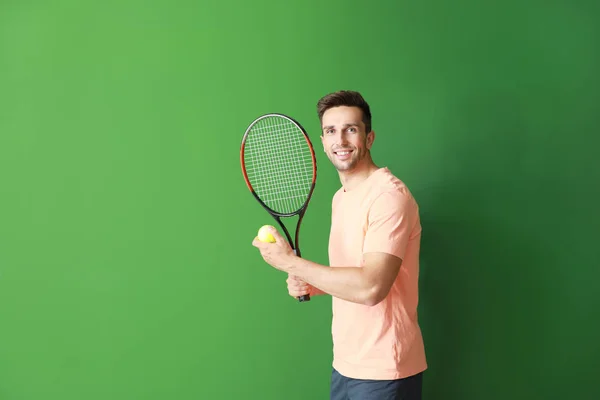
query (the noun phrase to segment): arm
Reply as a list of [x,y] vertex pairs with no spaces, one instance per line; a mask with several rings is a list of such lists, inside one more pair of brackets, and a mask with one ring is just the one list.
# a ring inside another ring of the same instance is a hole
[[358,268],[353,266],[343,267],[328,267],[297,257],[290,258],[288,263],[281,266],[284,271],[296,276],[320,291],[348,301],[370,306],[376,305],[386,297],[398,273],[402,260],[395,256],[380,252],[373,252],[364,254],[364,267]]
[[312,285],[334,296],[348,301],[371,306],[377,304],[387,296],[400,270],[408,243],[413,233],[418,233],[420,228],[417,205],[407,189],[384,192],[378,196],[370,207],[368,217],[368,225],[363,244],[363,267],[351,266],[327,267],[302,259],[290,259],[287,267],[291,272]]
[[398,274],[411,234],[419,232],[414,228],[420,228],[417,205],[409,194],[398,191],[389,191],[381,194],[370,207],[368,218],[368,228],[363,241],[363,262],[361,266],[353,265],[329,267],[295,256],[289,245],[276,229],[272,228],[271,232],[275,238],[275,243],[262,243],[256,238],[252,244],[259,249],[264,260],[273,267],[296,277],[322,292],[353,302],[366,305],[375,305],[386,297]]
[[312,296],[325,295],[327,295],[330,294],[320,289],[313,285],[310,285],[310,289],[309,294]]

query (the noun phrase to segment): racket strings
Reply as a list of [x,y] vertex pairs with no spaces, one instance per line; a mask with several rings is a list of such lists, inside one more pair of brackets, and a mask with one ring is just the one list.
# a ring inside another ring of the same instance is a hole
[[292,122],[281,117],[267,117],[257,122],[251,129],[247,137],[244,150],[245,166],[248,178],[257,196],[269,207],[278,213],[293,213],[299,210],[304,204],[310,192],[314,174],[312,153],[303,132]]
[[[266,157],[256,158],[259,169],[268,173],[258,173],[256,177],[257,186],[265,190],[258,190],[265,202],[273,203],[273,207],[282,212],[292,212],[301,207],[310,188],[312,171],[312,159],[309,151],[304,153],[306,159],[302,159],[302,146],[307,147],[303,137],[292,136],[299,133],[294,130],[295,126],[287,127],[283,124],[275,125],[271,123],[266,127],[257,127],[257,132],[262,133],[257,139],[263,151],[269,149],[263,152],[264,156],[271,156],[270,162]],[[278,134],[269,136],[267,132],[272,134],[276,130]]]

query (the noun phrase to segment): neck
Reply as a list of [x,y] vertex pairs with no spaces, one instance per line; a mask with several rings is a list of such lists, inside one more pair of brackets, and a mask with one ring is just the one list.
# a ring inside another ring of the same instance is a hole
[[353,169],[349,171],[339,171],[339,175],[341,183],[345,191],[349,191],[353,189],[369,178],[372,173],[380,168],[372,162],[374,161],[370,160],[365,160],[365,162],[358,165]]

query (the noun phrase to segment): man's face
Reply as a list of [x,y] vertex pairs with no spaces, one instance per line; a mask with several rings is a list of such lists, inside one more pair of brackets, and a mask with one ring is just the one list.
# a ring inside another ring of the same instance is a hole
[[338,171],[349,171],[355,168],[366,155],[371,147],[374,136],[373,132],[365,133],[365,126],[362,120],[362,110],[357,107],[340,106],[332,108],[326,111],[322,118],[322,134],[321,138],[324,149],[328,157]]

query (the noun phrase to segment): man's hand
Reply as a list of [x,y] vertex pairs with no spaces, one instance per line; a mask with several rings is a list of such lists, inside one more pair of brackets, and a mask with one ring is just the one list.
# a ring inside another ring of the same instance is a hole
[[290,295],[295,298],[308,294],[312,295],[316,293],[314,293],[314,288],[310,285],[293,275],[289,275],[286,281],[288,286],[288,291]]
[[290,265],[293,260],[296,256],[286,239],[280,235],[278,231],[274,228],[270,228],[269,231],[275,239],[275,243],[269,243],[260,241],[257,236],[253,241],[252,245],[258,248],[264,260],[273,267],[281,271],[285,271]]

